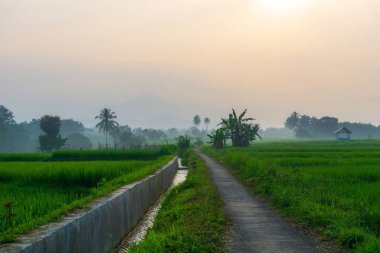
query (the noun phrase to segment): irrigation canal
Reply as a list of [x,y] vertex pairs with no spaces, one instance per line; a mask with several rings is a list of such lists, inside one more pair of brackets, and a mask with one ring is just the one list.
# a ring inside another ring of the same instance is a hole
[[[144,239],[149,229],[153,227],[155,219],[160,209],[166,193],[164,193],[149,209],[141,220],[133,230],[125,237],[117,248],[115,252],[122,253],[126,253],[131,245],[138,243]],[[178,169],[171,186],[167,193],[172,188],[185,181],[188,173],[187,167],[182,166],[181,159],[178,159]]]

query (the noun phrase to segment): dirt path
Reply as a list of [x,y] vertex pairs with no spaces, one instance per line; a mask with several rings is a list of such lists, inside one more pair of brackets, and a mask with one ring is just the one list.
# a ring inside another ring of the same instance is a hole
[[242,184],[236,179],[221,165],[209,157],[198,151],[196,152],[203,158],[211,172],[211,177],[222,197],[225,203],[225,208],[231,219],[232,224],[230,238],[228,238],[228,247],[232,252],[273,253],[271,252],[286,253],[305,253],[322,252],[317,248],[317,244],[312,238],[308,237],[297,231],[281,219],[271,208],[268,204],[250,194]]

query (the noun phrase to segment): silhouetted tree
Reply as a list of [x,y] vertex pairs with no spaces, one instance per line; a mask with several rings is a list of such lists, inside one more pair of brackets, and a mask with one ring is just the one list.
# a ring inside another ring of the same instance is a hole
[[167,130],[167,134],[171,137],[179,136],[178,135],[178,130],[175,128],[171,128]]
[[89,138],[79,133],[75,133],[68,136],[67,135],[67,140],[66,144],[67,144],[69,148],[74,149],[90,149],[92,148],[92,144]]
[[61,122],[60,134],[64,137],[77,133],[83,133],[85,130],[85,128],[81,122],[73,120],[74,119],[62,119]]
[[101,110],[99,115],[94,118],[96,119],[100,119],[100,121],[97,125],[96,123],[96,128],[98,128],[99,132],[103,132],[105,134],[106,138],[106,149],[108,149],[108,134],[119,125],[114,119],[118,118],[117,117],[115,114],[115,112],[111,112],[111,110],[107,108],[105,108]]
[[294,130],[297,126],[299,122],[299,114],[297,112],[293,112],[290,116],[290,117],[287,118],[284,124],[285,124],[285,127],[291,130]]
[[51,152],[51,151],[60,149],[61,148],[65,145],[66,139],[63,139],[60,134],[59,136],[60,126],[60,117],[56,116],[46,115],[41,118],[40,123],[40,127],[41,129],[45,134],[39,136],[39,140],[40,146],[41,151]]
[[208,128],[210,123],[211,123],[211,121],[207,116],[204,120],[204,124],[206,125],[206,132],[208,132]]
[[193,125],[198,128],[201,123],[201,119],[199,115],[195,115],[193,119]]
[[14,117],[13,112],[12,112],[4,106],[2,105],[0,105],[0,128],[2,128],[8,125],[11,125],[16,123],[14,119]]
[[123,128],[120,134],[120,136],[119,138],[121,143],[125,146],[129,148],[133,143],[133,139],[134,135],[132,132],[131,128],[127,126],[123,126],[122,128]]

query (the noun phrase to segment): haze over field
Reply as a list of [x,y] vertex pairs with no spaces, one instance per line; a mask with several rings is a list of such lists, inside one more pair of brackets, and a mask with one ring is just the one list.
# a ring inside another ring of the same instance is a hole
[[71,0],[61,1],[39,0],[0,0],[0,102],[14,112],[17,122],[38,118],[47,113],[59,115],[63,118],[73,118],[93,127],[95,123],[94,116],[105,106],[109,106],[119,115],[119,123],[145,127],[188,127],[194,114],[210,117],[214,122],[235,106],[240,111],[245,108],[265,127],[282,126],[285,118],[294,110],[320,117],[329,114],[343,120],[369,122],[380,125],[380,117],[375,109],[379,106],[380,80],[380,2],[376,0],[239,0],[235,1],[219,0],[141,0],[137,1],[127,0],[102,1],[98,0]]

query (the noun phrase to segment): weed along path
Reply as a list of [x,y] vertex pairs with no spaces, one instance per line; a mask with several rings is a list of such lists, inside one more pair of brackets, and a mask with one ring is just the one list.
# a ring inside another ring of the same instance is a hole
[[198,155],[204,159],[211,173],[211,177],[222,197],[225,203],[225,208],[231,219],[232,225],[232,230],[228,239],[228,247],[232,252],[273,253],[271,252],[292,253],[303,253],[321,252],[317,247],[316,243],[313,239],[308,237],[297,231],[280,218],[269,206],[268,204],[251,195],[240,182],[236,179],[222,166],[214,160],[197,150]]

